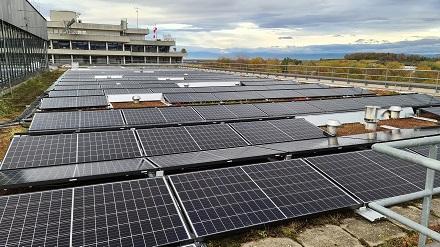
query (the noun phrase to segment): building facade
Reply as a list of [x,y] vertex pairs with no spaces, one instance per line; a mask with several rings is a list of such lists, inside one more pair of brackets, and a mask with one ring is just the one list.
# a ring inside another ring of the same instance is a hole
[[172,47],[176,45],[175,40],[165,37],[161,40],[146,40],[145,36],[149,34],[149,29],[128,28],[126,20],[121,20],[121,25],[116,25],[84,23],[79,19],[79,14],[71,11],[50,11],[50,21],[47,22],[47,28],[49,40],[49,59],[52,64],[69,64],[73,62],[77,62],[81,65],[102,64],[171,64],[182,63],[183,58],[188,54],[173,50]]
[[48,64],[47,47],[47,31],[46,20],[27,0],[0,0],[0,88],[9,87],[26,79],[30,76],[34,75],[47,68]]

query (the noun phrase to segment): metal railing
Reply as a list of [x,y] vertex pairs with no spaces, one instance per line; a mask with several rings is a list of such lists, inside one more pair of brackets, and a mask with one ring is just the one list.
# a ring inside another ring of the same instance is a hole
[[[409,227],[419,232],[420,233],[418,246],[425,246],[426,244],[427,236],[440,243],[440,234],[428,228],[431,205],[432,199],[432,195],[440,193],[440,188],[434,188],[434,181],[435,171],[440,171],[440,161],[437,160],[437,155],[438,149],[436,144],[440,143],[440,136],[433,137],[429,137],[386,143],[376,144],[372,146],[373,150],[389,155],[393,157],[425,167],[427,171],[426,175],[425,190],[405,195],[393,197],[370,203],[367,205],[372,209]],[[419,224],[386,208],[385,207],[421,198],[423,198],[423,205],[421,219],[421,223]],[[426,157],[401,149],[430,145],[428,158]]]
[[185,61],[183,66],[189,68],[207,69],[230,72],[236,72],[250,74],[283,76],[297,78],[324,80],[352,82],[370,84],[380,84],[386,87],[389,85],[397,85],[405,87],[409,90],[413,87],[433,88],[437,94],[440,80],[440,70],[421,70],[385,68],[379,68],[371,67],[367,68],[355,67],[317,66],[299,65],[263,64],[229,63],[214,61]]

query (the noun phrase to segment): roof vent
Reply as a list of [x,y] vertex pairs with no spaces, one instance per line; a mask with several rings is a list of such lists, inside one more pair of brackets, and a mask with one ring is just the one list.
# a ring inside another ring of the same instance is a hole
[[377,128],[378,119],[377,118],[378,110],[382,108],[379,106],[366,106],[365,113],[365,119],[364,117],[365,123],[366,121],[365,128],[366,130],[375,131]]
[[183,86],[187,88],[188,86],[189,88],[189,84],[187,83],[183,84]]
[[400,117],[400,113],[402,110],[403,109],[399,106],[391,106],[389,109],[389,110],[391,113],[391,118],[394,119],[399,119]]
[[133,103],[138,104],[140,101],[141,97],[138,95],[136,95],[132,97]]
[[338,135],[337,134],[338,129],[341,125],[340,121],[336,120],[328,120],[326,123],[327,127],[327,131],[330,135],[334,136]]

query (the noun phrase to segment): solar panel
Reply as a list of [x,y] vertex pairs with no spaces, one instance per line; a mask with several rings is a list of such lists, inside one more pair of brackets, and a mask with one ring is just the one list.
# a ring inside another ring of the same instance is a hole
[[241,167],[285,215],[289,218],[298,217],[353,206],[361,204],[350,196],[311,167],[301,160],[293,160],[268,163],[247,166]]
[[186,127],[185,128],[195,141],[202,150],[216,149],[233,147],[244,146],[248,145],[245,140],[236,133],[229,125],[223,124],[214,124],[212,125],[198,125],[194,126]]
[[338,96],[342,96],[342,94],[337,92],[330,89],[303,89],[298,91],[301,94],[306,97],[327,97]]
[[36,113],[33,118],[30,126],[29,131],[53,130],[68,129],[77,129],[79,126],[80,112],[56,112],[52,113]]
[[174,88],[174,92],[179,93],[193,93],[196,92],[192,89],[194,88],[184,88],[180,87],[178,88]]
[[72,246],[106,245],[111,246],[157,246],[179,242],[190,238],[177,207],[177,203],[174,201],[163,177],[150,179],[129,181],[125,182],[84,187],[74,188],[74,194],[72,222]]
[[77,106],[77,97],[62,97],[58,98],[43,98],[39,107],[39,109],[45,110],[48,109],[70,108],[76,108]]
[[0,234],[0,246],[70,246],[70,224],[71,216],[72,192],[71,188],[64,190],[59,190],[0,197]]
[[126,121],[127,121],[127,125],[141,125],[156,124],[163,123],[167,122],[164,117],[159,110],[160,109],[154,108],[143,108],[141,109],[126,109],[122,110],[124,116]]
[[363,110],[365,109],[365,105],[358,102],[352,99],[348,98],[345,98],[341,99],[337,99],[325,100],[324,102],[330,101],[340,106],[345,109],[350,110]]
[[107,161],[86,163],[67,165],[32,168],[11,170],[4,170],[0,171],[0,185],[4,188],[28,186],[35,183],[42,184],[54,184],[57,180],[68,181],[72,179],[84,179],[84,177],[98,176],[102,177],[104,175],[120,176],[125,175],[128,173],[146,171],[155,171],[158,169],[154,165],[144,159],[137,158],[135,159],[128,159]]
[[439,116],[440,116],[440,107],[431,107],[429,108],[421,108],[422,111],[425,112]]
[[137,88],[135,89],[128,89],[128,93],[131,94],[135,94],[133,95],[140,94],[150,94],[153,92],[149,89],[141,88]]
[[231,87],[232,91],[237,91],[235,92],[242,91],[264,91],[268,90],[268,88],[264,86],[233,86],[235,87]]
[[78,85],[69,85],[71,86],[56,85],[54,88],[54,90],[89,90],[100,89],[100,85],[89,85],[82,84]]
[[125,94],[129,94],[129,93],[128,89],[122,88],[118,89],[105,89],[104,91],[105,95],[116,95]]
[[267,117],[267,114],[266,114],[262,111],[251,104],[232,104],[230,105],[224,105],[224,107],[230,111],[235,115],[240,118],[248,118],[263,117]]
[[89,97],[78,97],[78,101],[76,107],[80,108],[85,107],[89,107],[108,106],[109,104],[106,96],[91,96]]
[[101,111],[83,111],[81,112],[81,116],[80,127],[82,128],[105,127],[112,127],[125,126],[125,124],[120,110],[103,110]]
[[76,163],[76,135],[72,134],[64,134],[62,135],[27,136],[15,136],[12,140],[8,150],[2,163],[1,170],[45,166]]
[[34,168],[21,169],[11,170],[4,170],[0,171],[0,185],[2,188],[19,187],[27,186],[34,183],[39,183],[46,182],[50,181],[51,185],[56,180],[70,179],[74,177],[76,165],[65,165],[61,166],[54,166]]
[[[414,99],[411,101],[415,101],[413,100],[420,102],[421,104],[428,105],[440,105],[440,99],[439,99],[432,95],[422,94],[411,94],[407,96],[412,99]],[[404,95],[399,95],[402,96],[406,96]]]
[[162,107],[164,108],[159,108],[160,111],[164,117],[167,121],[168,122],[172,123],[197,122],[203,121],[203,120],[192,108],[188,107]]
[[303,119],[300,118],[296,119],[291,119],[273,120],[269,121],[271,124],[291,137],[295,140],[322,138],[324,137],[323,130],[310,123]]
[[293,141],[294,139],[285,133],[278,129],[268,121],[257,121],[255,122],[247,122],[231,123],[230,125],[247,140],[254,145],[259,144],[280,142]]
[[299,91],[288,90],[278,90],[277,92],[285,97],[282,98],[302,98],[305,97],[298,92]]
[[311,105],[317,108],[322,110],[324,112],[336,112],[349,110],[344,107],[340,105],[333,102],[331,101],[333,100],[310,100],[312,101],[307,101],[307,104]]
[[295,116],[297,114],[305,114],[318,113],[322,113],[322,110],[312,105],[311,105],[307,103],[311,101],[304,102],[300,101],[295,101],[297,102],[291,102],[279,103],[286,107],[290,110],[295,112]]
[[298,84],[297,86],[302,89],[315,89],[330,88],[330,86],[322,84],[310,83],[306,83],[308,84]]
[[[422,189],[425,188],[426,178],[426,168],[419,165],[415,164],[383,154],[378,152],[372,151],[360,153],[367,158],[378,164],[384,168],[394,173],[415,185]],[[434,187],[440,187],[440,176],[437,172],[434,181]]]
[[244,100],[242,96],[237,94],[234,92],[217,92],[212,94],[221,101],[235,101]]
[[213,94],[209,93],[191,93],[187,94],[192,98],[193,98],[193,102],[217,102],[219,101]]
[[259,188],[241,168],[229,168],[224,169],[204,171],[195,173],[183,174],[171,176],[169,178],[183,206],[183,208],[191,224],[196,237],[201,237],[229,231],[276,221],[286,218],[276,206]]
[[155,246],[172,244],[190,239],[189,233],[184,224],[183,220],[164,178],[146,179],[61,190],[48,191],[29,194],[6,196],[0,198],[0,225],[1,229],[0,246],[103,246]]
[[188,103],[196,101],[187,93],[176,93],[170,94],[172,93],[166,93],[168,94],[164,94],[165,99],[170,103]]
[[270,116],[278,116],[291,115],[295,115],[296,113],[296,111],[292,109],[290,105],[283,102],[284,103],[267,103],[253,104],[254,106],[258,108],[265,113]]
[[133,131],[129,130],[124,130],[122,131],[112,131],[100,132],[82,133],[78,133],[78,151],[77,155],[78,163],[122,159],[141,157],[142,155]]
[[297,85],[267,85],[266,87],[271,90],[295,90],[299,89],[299,86]]
[[210,105],[208,106],[194,106],[193,109],[197,111],[204,119],[209,120],[229,119],[233,119],[237,118],[237,116],[227,109],[225,106],[221,105]]
[[264,98],[269,99],[280,99],[285,98],[285,96],[281,94],[278,90],[274,90],[272,91],[259,91],[258,94],[262,95]]
[[410,183],[406,180],[391,172],[362,155],[360,151],[351,153],[337,154],[306,158],[309,162],[322,172],[341,185],[357,197],[364,202],[369,202],[382,199],[415,192],[421,189]]
[[166,154],[188,152],[195,151],[199,151],[200,148],[188,132],[182,127],[170,127],[168,128],[163,128],[143,129],[137,130],[140,140],[145,151],[146,156],[162,155]]
[[175,92],[173,88],[150,88],[150,90],[154,93],[173,93]]
[[78,91],[80,90],[73,90],[69,91],[50,91],[49,93],[49,97],[53,98],[60,97],[74,97],[78,96]]
[[197,152],[193,152],[183,153],[172,154],[157,156],[147,158],[158,166],[162,168],[179,168],[192,165],[205,165],[209,163],[216,162],[225,161],[224,157],[217,156],[209,152],[211,151],[201,151]]
[[265,97],[260,94],[256,92],[250,91],[244,91],[242,92],[235,92],[236,95],[240,98],[244,100],[253,100],[266,99]]

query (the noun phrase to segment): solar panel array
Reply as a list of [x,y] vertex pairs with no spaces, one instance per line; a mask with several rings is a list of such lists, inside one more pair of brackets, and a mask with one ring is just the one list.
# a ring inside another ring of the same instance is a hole
[[15,136],[12,141],[8,151],[2,163],[1,170],[10,169],[50,166],[85,162],[102,161],[117,159],[123,159],[141,157],[142,155],[133,131],[128,130],[122,131],[114,131],[71,134],[34,136]]
[[77,129],[89,128],[110,127],[121,127],[126,126],[120,110],[99,110],[97,111],[85,111],[63,112],[41,113],[37,113],[35,114],[28,131],[60,130]]
[[328,155],[309,158],[305,159],[318,169],[338,183],[364,202],[369,202],[381,199],[412,193],[420,190],[420,177],[416,176],[412,177],[406,175],[411,175],[411,170],[396,173],[406,166],[407,169],[413,167],[397,159],[394,159],[388,156],[382,156],[375,154],[374,151],[364,151],[358,152]]
[[[189,243],[193,232],[195,239],[272,222],[361,205],[361,203],[417,191],[424,185],[424,171],[415,165],[399,161],[371,151],[348,153],[242,166],[235,166],[245,161],[259,162],[271,157],[315,151],[322,152],[343,147],[371,145],[374,141],[358,138],[325,138],[324,131],[303,119],[283,119],[258,121],[262,118],[288,118],[303,114],[315,114],[363,109],[367,105],[392,106],[420,106],[440,104],[440,100],[424,95],[399,95],[393,96],[271,103],[90,111],[37,113],[31,126],[32,135],[16,135],[13,140],[0,169],[0,183],[4,188],[56,183],[66,181],[147,173],[163,170],[178,173],[164,178],[160,177],[0,197],[0,246],[102,246],[157,246]],[[41,110],[109,106],[105,95],[161,92],[172,103],[233,101],[354,96],[373,94],[369,91],[356,88],[331,88],[325,85],[242,78],[216,74],[175,69],[146,70],[142,68],[132,70],[101,68],[85,72],[69,71],[55,85],[41,103]],[[192,88],[179,88],[176,83],[238,82],[242,79],[243,86]],[[220,166],[231,163],[229,168],[183,173],[184,168]],[[36,131],[55,130],[64,132],[84,129],[94,131],[68,134],[40,135]],[[121,128],[152,125],[157,128],[107,131],[103,128]],[[198,124],[218,120],[240,120],[234,123]],[[407,133],[398,138],[410,138],[417,134]],[[182,125],[178,127],[163,127],[162,125]],[[436,179],[436,186],[440,186],[440,179]],[[183,71],[190,73],[182,76]]]
[[201,237],[286,219],[358,205],[359,203],[301,160],[286,161],[205,171],[186,174],[174,175],[169,177],[172,184],[195,233],[196,237]]
[[[407,106],[413,104],[406,101],[408,95],[399,95],[395,97],[393,96],[360,98],[352,99],[348,98],[342,99],[315,100],[290,102],[243,104],[219,105],[184,107],[173,107],[130,109],[126,109],[122,110],[125,121],[119,117],[119,114],[105,110],[101,113],[99,110],[88,113],[62,112],[41,113],[36,113],[29,131],[59,130],[68,129],[76,129],[98,127],[117,127],[126,125],[131,126],[143,125],[142,126],[197,122],[221,120],[239,120],[249,118],[254,119],[272,117],[292,116],[347,111],[359,111],[364,109],[366,105],[396,105]],[[78,118],[82,119],[82,124],[78,124]],[[104,114],[101,118],[100,114]]]
[[90,246],[94,245],[121,246],[155,246],[171,244],[184,241],[190,239],[189,233],[170,191],[163,178],[146,179],[66,189],[0,197],[0,210],[1,214],[0,223],[1,234],[0,241],[0,246]]
[[53,166],[33,168],[9,170],[0,170],[0,184],[3,188],[16,187],[20,187],[25,185],[42,184],[52,184],[57,181],[64,182],[72,181],[72,179],[85,179],[88,177],[101,177],[131,174],[140,174],[140,172],[150,171],[154,172],[158,168],[144,159],[140,158],[136,158],[134,159],[127,159],[96,162],[57,166]]
[[39,109],[44,110],[56,109],[71,108],[97,107],[105,107],[109,105],[109,103],[106,96],[89,96],[85,97],[73,97],[51,98],[46,98],[42,99]]

